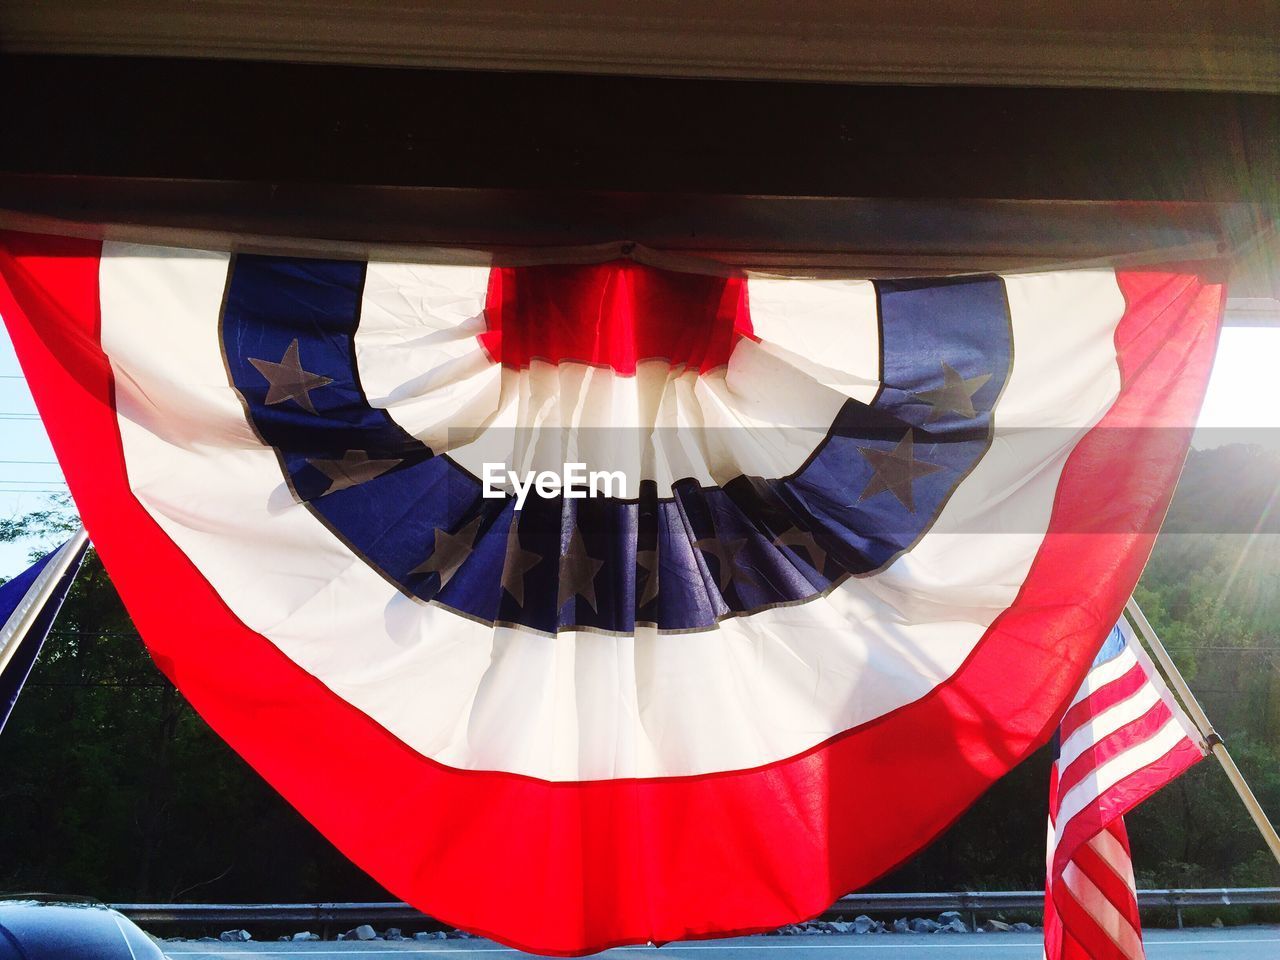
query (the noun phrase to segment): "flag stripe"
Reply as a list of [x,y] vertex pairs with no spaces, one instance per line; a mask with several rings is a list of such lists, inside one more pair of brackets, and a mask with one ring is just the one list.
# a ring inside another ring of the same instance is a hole
[[[1163,682],[1158,680],[1153,684],[1175,718],[1180,722],[1189,741],[1195,744],[1201,743],[1201,736],[1194,723],[1181,707],[1171,691]],[[1120,620],[1119,625],[1128,649],[1132,650],[1149,677],[1160,678],[1160,673],[1143,647],[1127,618]]]
[[1154,735],[1137,744],[1130,750],[1113,757],[1082,778],[1069,790],[1062,792],[1056,829],[1060,844],[1067,828],[1077,814],[1084,810],[1102,794],[1125,778],[1160,759],[1178,746],[1184,739],[1183,730],[1176,720],[1169,718]]
[[1110,707],[1119,703],[1140,690],[1146,682],[1146,673],[1130,653],[1126,659],[1130,664],[1127,671],[1117,678],[1096,686],[1084,700],[1077,699],[1064,717],[1059,734],[1065,744],[1078,729]]
[[[0,586],[0,616],[5,618],[0,625],[0,712],[0,732],[4,729],[78,571],[88,544],[81,534],[77,534],[81,541],[77,546],[74,539],[42,558],[21,574]],[[27,620],[28,615],[38,603],[39,609]]]
[[1205,756],[1199,745],[1184,738],[1157,759],[1114,784],[1077,814],[1063,828],[1059,822],[1056,834],[1057,838],[1054,860],[1055,869],[1059,869],[1069,860],[1076,849],[1112,821],[1134,807],[1154,791],[1154,785],[1167,783]]
[[1125,676],[1138,661],[1131,650],[1126,648],[1121,654],[1090,670],[1072,702],[1073,708],[1085,701],[1103,687]]
[[1142,715],[1100,738],[1096,743],[1085,744],[1076,756],[1061,771],[1058,788],[1064,795],[1094,770],[1138,744],[1145,742],[1161,731],[1172,718],[1171,709],[1157,697],[1156,703]]
[[1083,873],[1133,930],[1140,931],[1140,919],[1138,914],[1136,898],[1132,884],[1121,877],[1119,872],[1128,870],[1129,856],[1121,851],[1124,864],[1116,865],[1110,863],[1099,854],[1096,843],[1100,837],[1107,836],[1109,831],[1104,830],[1078,849],[1070,864]]
[[[1086,960],[1128,960],[1116,943],[1106,935],[1080,899],[1068,889],[1064,878],[1059,876],[1054,884],[1051,908],[1060,921],[1063,941],[1072,943],[1076,952],[1073,956]],[[1045,949],[1048,960],[1061,960],[1051,950]]]
[[1137,889],[1127,834],[1123,821],[1119,819],[1110,824],[1090,841],[1096,852],[1126,884],[1130,893]]
[[[1142,960],[1144,953],[1140,937],[1127,920],[1076,863],[1072,861],[1063,872],[1063,883],[1068,893],[1081,907],[1101,935],[1127,960]],[[1093,938],[1081,937],[1079,930],[1073,930],[1077,936],[1086,941]]]
[[1148,684],[1144,684],[1123,699],[1102,709],[1084,726],[1078,728],[1063,740],[1059,760],[1065,769],[1090,745],[1095,744],[1115,731],[1139,718],[1161,703],[1158,693]]
[[48,566],[55,555],[55,551],[43,557],[26,570],[0,586],[0,621],[0,662],[4,659],[7,651],[26,614],[37,601],[48,580],[57,573]]

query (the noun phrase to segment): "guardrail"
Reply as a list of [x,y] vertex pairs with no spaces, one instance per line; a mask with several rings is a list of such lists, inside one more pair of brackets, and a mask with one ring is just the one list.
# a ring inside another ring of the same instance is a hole
[[[843,897],[830,908],[830,914],[842,916],[850,913],[932,911],[956,910],[985,912],[994,909],[1037,909],[1043,906],[1044,891],[975,891],[968,892],[885,894],[863,893]],[[1170,907],[1230,905],[1280,905],[1280,888],[1198,888],[1194,889],[1155,889],[1138,891],[1139,907]]]
[[[318,928],[325,938],[335,929],[345,929],[365,923],[375,926],[437,924],[433,919],[403,902],[363,903],[320,903],[278,904],[115,904],[111,906],[142,926],[290,924]],[[857,893],[840,898],[822,916],[827,919],[849,918],[862,914],[918,916],[952,910],[969,914],[971,928],[979,916],[1011,910],[1039,910],[1043,904],[1043,891],[975,891],[971,892]],[[1180,928],[1182,924],[1182,908],[1195,906],[1280,905],[1280,887],[1243,888],[1154,889],[1137,891],[1140,908],[1174,908]]]

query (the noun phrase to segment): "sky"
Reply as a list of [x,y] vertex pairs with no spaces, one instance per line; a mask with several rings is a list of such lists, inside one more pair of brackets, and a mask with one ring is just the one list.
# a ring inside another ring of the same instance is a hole
[[[1206,448],[1230,442],[1266,442],[1280,445],[1280,433],[1271,430],[1280,425],[1280,409],[1274,385],[1280,377],[1280,327],[1226,327],[1223,332],[1194,444]],[[46,505],[50,494],[67,489],[5,330],[0,323],[0,472],[0,518],[16,517]],[[9,578],[28,566],[30,544],[0,544],[0,577]]]
[[1280,439],[1266,436],[1263,431],[1280,425],[1280,408],[1273,385],[1280,376],[1280,327],[1224,327],[1205,400],[1198,423],[1197,446],[1206,447],[1242,441],[1277,443]]
[[[67,490],[62,475],[13,350],[5,327],[0,323],[0,439],[0,518],[12,518],[47,505],[50,492]],[[0,577],[8,578],[22,571],[29,563],[30,544],[0,544]]]

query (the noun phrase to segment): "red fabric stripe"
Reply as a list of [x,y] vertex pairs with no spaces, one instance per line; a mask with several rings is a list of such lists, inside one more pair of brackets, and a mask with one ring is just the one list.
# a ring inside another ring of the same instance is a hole
[[[1130,884],[1098,854],[1087,843],[1078,849],[1072,861],[1099,890],[1106,900],[1125,918],[1141,941],[1141,921],[1136,898],[1136,892]],[[1122,817],[1116,817],[1102,831],[1115,839],[1123,851],[1126,858],[1130,858],[1128,838]],[[1110,939],[1097,921],[1090,915],[1087,920],[1100,936]],[[1087,909],[1082,909],[1082,913],[1089,914]],[[1085,935],[1082,931],[1071,931]],[[1124,951],[1117,951],[1122,957]]]
[[1044,911],[1044,944],[1045,960],[1091,960],[1090,954],[1071,934],[1064,926],[1062,918],[1059,914],[1052,887],[1047,887],[1046,891]]
[[659,358],[704,372],[726,365],[738,337],[752,334],[745,281],[739,277],[722,277],[662,270],[627,259],[607,263],[496,268],[491,271],[486,307],[487,330],[479,339],[491,358],[505,366],[520,369],[537,359],[553,363],[572,361],[612,367],[616,372],[634,376],[639,361]]
[[1064,939],[1076,943],[1080,952],[1076,955],[1093,960],[1130,960],[1102,930],[1087,911],[1074,898],[1064,883],[1060,883],[1054,888],[1054,902],[1064,933]]
[[1062,956],[1063,960],[1094,960],[1086,948],[1082,945],[1073,937],[1069,933],[1065,933],[1063,937],[1064,946]]
[[1204,757],[1198,746],[1190,740],[1184,740],[1160,759],[1123,779],[1104,792],[1095,803],[1081,811],[1064,827],[1053,857],[1053,870],[1058,875],[1081,845],[1086,842],[1116,818],[1124,815],[1161,787],[1168,783]]
[[1063,743],[1081,726],[1107,709],[1124,700],[1138,691],[1145,685],[1147,678],[1141,664],[1135,664],[1132,668],[1120,677],[1098,689],[1070,708],[1064,717],[1060,727],[1060,738]]
[[1078,849],[1072,861],[1098,888],[1103,895],[1140,935],[1140,922],[1135,893],[1123,879],[1086,843]]
[[[1109,939],[1088,911],[1072,899],[1074,907],[1068,906],[1066,921],[1059,915],[1056,898],[1060,895],[1071,898],[1060,875],[1055,873],[1047,877],[1044,920],[1046,960],[1068,960],[1075,957],[1090,960],[1092,955],[1071,934],[1077,934],[1104,951],[1114,951]],[[1135,891],[1124,878],[1088,846],[1081,846],[1072,860],[1127,920],[1141,939],[1141,922]],[[1117,817],[1102,829],[1115,839],[1131,863],[1131,854],[1123,817]]]
[[1058,790],[1060,798],[1103,764],[1148,740],[1158,732],[1173,716],[1167,704],[1161,700],[1139,717],[1086,748],[1060,775]]
[[1051,897],[1047,897],[1046,901],[1044,930],[1045,934],[1044,948],[1046,960],[1091,960],[1089,953],[1070,934],[1063,926]]
[[[551,954],[579,954],[611,946],[762,930],[818,913],[840,894],[870,882],[939,834],[991,783],[1046,740],[1138,577],[1181,464],[1212,361],[1222,288],[1166,271],[1120,276],[1129,307],[1116,335],[1124,390],[1114,406],[1069,455],[1047,535],[1017,600],[995,623],[961,670],[925,698],[794,758],[756,770],[662,780],[550,783],[512,775],[455,770],[422,758],[338,698],[235,619],[207,582],[142,509],[129,490],[113,413],[109,367],[88,341],[96,336],[97,313],[70,300],[96,301],[96,247],[71,249],[43,238],[11,238],[0,268],[7,283],[0,304],[90,534],[157,662],[216,731],[357,864],[423,911],[520,948]],[[1146,422],[1159,410],[1176,429],[1133,435],[1112,428]],[[54,303],[31,292],[49,284],[74,291]],[[380,778],[351,777],[355,768],[381,769]],[[78,259],[51,269],[58,249]]]
[[1043,924],[1045,960],[1063,960],[1064,954],[1064,931],[1053,900],[1052,883],[1052,878],[1047,876],[1043,912]]
[[1104,829],[1111,834],[1115,838],[1122,848],[1127,856],[1132,860],[1131,849],[1124,818],[1120,817],[1110,822]]

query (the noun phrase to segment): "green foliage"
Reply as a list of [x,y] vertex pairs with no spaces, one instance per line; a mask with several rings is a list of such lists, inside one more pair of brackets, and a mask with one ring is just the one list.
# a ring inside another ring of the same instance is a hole
[[[153,664],[97,557],[90,552],[0,742],[0,889],[81,893],[115,901],[392,899],[339,854],[212,733]],[[47,551],[77,526],[74,516],[55,507],[0,527],[0,538],[34,540]]]
[[[102,567],[91,553],[0,745],[0,887],[90,894],[113,900],[309,900],[386,899],[390,896],[346,861],[212,734],[150,661]],[[1280,481],[1280,455],[1253,448],[1237,447],[1193,455],[1137,595],[1216,724],[1266,809],[1280,817],[1280,536],[1280,519],[1273,508]],[[1141,886],[1274,886],[1280,875],[1221,771],[1209,760],[1157,795],[1127,818]],[[876,889],[1028,889],[1042,884],[1049,755],[1043,749],[1010,773],[928,849],[876,885]],[[46,550],[65,538],[76,523],[65,504],[0,524],[0,540],[33,539]],[[352,770],[350,776],[380,776],[377,770]]]
[[30,546],[29,555],[33,562],[70,537],[79,526],[79,522],[75,514],[69,497],[65,495],[56,495],[48,497],[48,507],[13,518],[0,518],[0,543],[25,542]]
[[[1224,739],[1264,808],[1276,822],[1280,817],[1280,535],[1280,453],[1256,447],[1232,446],[1210,451],[1192,451],[1156,547],[1135,596]],[[1126,817],[1140,887],[1280,885],[1280,871],[1217,763],[1207,759]],[[960,888],[990,889],[1033,888],[1043,884],[1048,756],[1044,749],[1000,781],[935,844],[876,886],[885,890]]]

